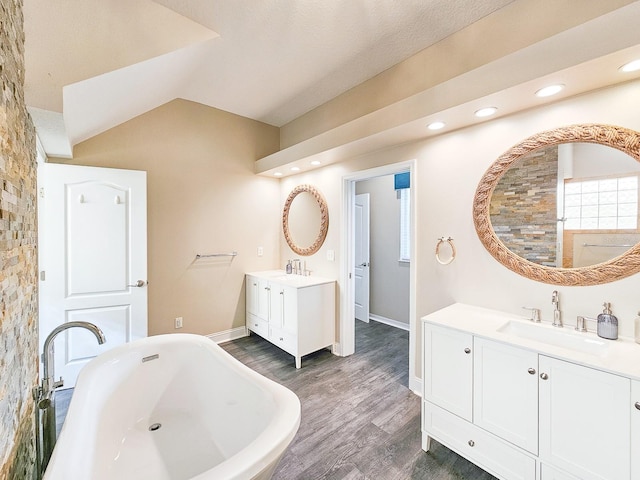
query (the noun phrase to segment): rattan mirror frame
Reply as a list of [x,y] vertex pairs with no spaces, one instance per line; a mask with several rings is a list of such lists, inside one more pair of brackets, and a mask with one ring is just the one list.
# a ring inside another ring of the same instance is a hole
[[489,211],[491,196],[499,180],[512,164],[524,156],[538,149],[563,143],[579,142],[596,143],[620,150],[640,162],[640,133],[623,127],[599,124],[578,124],[546,131],[534,135],[509,149],[496,160],[483,175],[476,190],[473,205],[473,218],[476,231],[483,245],[496,260],[509,269],[529,279],[549,284],[564,286],[583,286],[603,284],[624,278],[640,271],[640,242],[621,255],[606,262],[586,267],[574,268],[558,268],[539,265],[524,259],[512,252],[499,240],[492,227]]
[[[325,240],[328,230],[329,222],[328,207],[323,195],[314,187],[306,184],[297,186],[292,190],[287,199],[284,206],[282,220],[283,230],[286,241],[289,246],[293,251],[302,256],[308,256],[317,252],[321,247]],[[321,215],[320,230],[318,235],[312,245],[308,247],[303,247],[296,245],[291,236],[289,225],[289,216],[291,204],[296,197],[303,192],[310,193],[319,205]]]

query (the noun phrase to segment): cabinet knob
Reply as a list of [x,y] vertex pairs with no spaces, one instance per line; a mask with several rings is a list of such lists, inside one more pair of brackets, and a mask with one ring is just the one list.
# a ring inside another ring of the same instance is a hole
[[280,341],[283,341],[283,337],[280,337]]
[[540,374],[540,378],[544,380],[547,380],[548,379],[548,375],[544,372]]
[[270,291],[271,290],[270,287],[264,287],[265,290]]
[[640,402],[635,402],[635,408],[638,410],[640,410]]
[[284,291],[282,291],[281,290],[280,295],[284,295]]
[[469,440],[468,442],[469,446],[474,447],[475,443],[473,440]]
[[468,354],[471,352],[471,349],[467,347],[467,348],[464,349],[464,351],[467,355]]
[[536,372],[537,371],[533,368],[529,368],[528,371],[529,374],[534,375]]

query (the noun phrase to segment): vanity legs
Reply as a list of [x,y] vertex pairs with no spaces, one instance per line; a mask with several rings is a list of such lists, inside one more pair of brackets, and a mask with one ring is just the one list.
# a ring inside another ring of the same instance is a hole
[[431,437],[426,434],[423,433],[422,438],[422,450],[426,452],[427,452],[430,450],[431,442]]

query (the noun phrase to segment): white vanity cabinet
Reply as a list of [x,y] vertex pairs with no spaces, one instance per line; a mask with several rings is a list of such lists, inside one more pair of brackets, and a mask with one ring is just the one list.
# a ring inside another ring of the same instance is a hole
[[316,277],[304,277],[296,275],[287,275],[280,271],[246,274],[246,326],[249,331],[254,332],[295,357],[296,368],[300,368],[302,356],[333,345],[335,336],[335,281]]
[[[499,478],[511,480],[536,480],[536,460],[477,424],[474,420],[481,414],[485,423],[495,421],[499,415],[497,411],[505,402],[499,397],[507,389],[513,389],[512,397],[516,395],[517,384],[511,384],[509,379],[499,379],[500,371],[506,370],[501,364],[498,371],[493,371],[495,365],[488,345],[478,345],[472,334],[440,326],[425,324],[423,330],[424,359],[423,404],[423,448],[428,451],[431,437],[464,456]],[[481,372],[488,386],[479,390],[475,372]],[[490,392],[489,386],[493,380],[500,383],[500,391]],[[517,431],[528,427],[529,420],[517,419],[517,423],[525,423],[523,427],[511,426]],[[475,391],[486,392],[478,397]],[[496,345],[494,349],[497,353],[501,349]],[[532,377],[524,368],[525,375]],[[511,428],[503,424],[502,429]]]
[[631,414],[629,406],[631,380],[626,378],[568,362],[540,355],[540,460],[570,473],[582,479],[630,480],[631,447],[629,442]]
[[[576,349],[583,340],[597,342],[597,337],[552,327],[534,325],[521,318],[470,306],[457,304],[423,318],[423,449],[429,450],[431,437],[455,451],[502,480],[640,480],[640,346],[624,338],[604,345],[607,353],[585,353]],[[531,327],[552,329],[544,335],[559,334],[562,341],[573,342],[573,350],[504,332],[529,332]],[[523,322],[527,329],[517,329],[517,322]],[[464,350],[469,349],[472,355],[459,355]]]

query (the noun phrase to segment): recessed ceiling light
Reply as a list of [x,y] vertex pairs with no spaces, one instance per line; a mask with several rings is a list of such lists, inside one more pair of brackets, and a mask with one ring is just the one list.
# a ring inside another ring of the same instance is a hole
[[640,59],[629,62],[618,69],[623,72],[632,72],[640,70]]
[[292,166],[294,167],[291,167],[291,171],[299,171],[300,169],[300,168],[296,166]]
[[554,95],[558,93],[562,90],[563,90],[564,86],[563,84],[555,84],[557,85],[552,85],[542,88],[537,91],[536,91],[535,95],[539,97],[546,97]]
[[321,162],[317,160],[313,160],[315,161],[311,161],[310,164],[314,166],[317,166],[321,164]]
[[492,115],[496,113],[497,109],[496,107],[486,107],[480,109],[475,112],[475,116],[480,117],[487,117]]
[[435,121],[437,122],[433,122],[428,125],[427,128],[431,130],[437,130],[442,129],[445,125],[445,123],[440,121]]
[[274,176],[281,176],[283,175],[282,172],[276,172],[275,171]]

